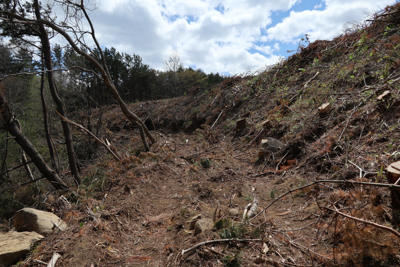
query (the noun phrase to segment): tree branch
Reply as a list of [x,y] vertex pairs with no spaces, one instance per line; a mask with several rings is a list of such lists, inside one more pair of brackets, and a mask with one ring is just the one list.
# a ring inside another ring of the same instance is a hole
[[79,128],[85,132],[90,135],[97,141],[105,147],[112,155],[115,159],[119,161],[120,159],[120,157],[115,153],[111,149],[105,142],[98,138],[92,133],[84,127],[83,126],[68,119],[64,117],[56,110],[55,110],[57,114],[61,117],[61,119],[70,124]]
[[291,189],[285,193],[281,195],[275,199],[266,207],[252,218],[249,221],[253,220],[265,211],[276,202],[280,199],[284,197],[288,194],[302,189],[316,185],[320,183],[339,183],[344,184],[361,185],[374,186],[381,187],[396,188],[400,188],[400,185],[392,184],[373,183],[363,182],[350,181],[332,180],[317,180],[312,183],[293,189]]
[[400,232],[397,231],[392,228],[382,225],[369,221],[355,217],[349,215],[341,212],[335,207],[333,208],[335,209],[331,209],[327,207],[322,207],[322,208],[336,213],[344,217],[360,222],[370,225],[371,225],[380,229],[391,232],[391,233],[400,238]]

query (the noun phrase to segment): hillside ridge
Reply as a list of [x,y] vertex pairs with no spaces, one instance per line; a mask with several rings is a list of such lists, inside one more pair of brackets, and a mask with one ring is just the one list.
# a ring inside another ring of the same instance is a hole
[[[297,53],[257,75],[235,75],[204,91],[196,89],[182,97],[128,104],[130,108],[142,119],[158,139],[149,152],[144,152],[137,130],[119,112],[117,105],[91,111],[94,118],[101,113],[107,129],[103,134],[122,158],[119,162],[106,153],[83,171],[83,184],[67,196],[74,208],[60,214],[70,227],[65,231],[49,236],[21,266],[36,266],[33,259],[49,260],[53,251],[61,253],[60,266],[334,266],[398,266],[400,251],[398,238],[388,231],[344,216],[345,215],[399,230],[392,204],[392,196],[389,187],[368,186],[372,183],[388,184],[384,168],[399,158],[400,123],[400,3],[385,9],[361,25],[354,25],[332,41],[317,41],[300,46]],[[279,151],[259,156],[259,145],[266,137],[280,140],[284,145]],[[212,219],[213,229],[192,230],[197,220]],[[242,218],[246,205],[258,204],[255,218]],[[84,122],[88,116],[77,111],[76,121]],[[181,251],[196,246],[185,254]],[[321,180],[333,183],[314,183]]]

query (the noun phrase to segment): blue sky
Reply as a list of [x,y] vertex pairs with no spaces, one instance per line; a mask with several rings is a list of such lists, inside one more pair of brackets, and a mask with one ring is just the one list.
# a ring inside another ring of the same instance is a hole
[[175,49],[179,54],[183,65],[201,69],[206,72],[237,74],[259,70],[276,63],[282,58],[290,55],[286,50],[296,50],[302,37],[308,34],[310,41],[321,40],[331,40],[342,33],[345,26],[352,22],[362,23],[371,14],[382,9],[388,5],[394,4],[396,0],[253,0],[152,0],[98,0],[96,9],[91,12],[97,35],[101,44],[110,47],[114,47],[121,52],[140,55],[145,63],[156,69],[162,70],[166,59]]

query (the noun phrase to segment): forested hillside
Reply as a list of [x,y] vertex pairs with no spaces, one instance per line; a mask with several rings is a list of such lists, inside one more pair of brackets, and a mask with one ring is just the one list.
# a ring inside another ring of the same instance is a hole
[[[54,251],[62,254],[56,266],[399,266],[400,186],[386,172],[386,167],[399,159],[400,121],[400,4],[388,7],[361,24],[353,25],[333,40],[309,42],[306,38],[295,54],[256,75],[237,75],[223,78],[218,74],[208,74],[182,66],[176,53],[166,60],[166,71],[154,71],[137,55],[129,56],[112,49],[91,48],[75,36],[94,37],[66,25],[54,23],[51,12],[36,1],[16,11],[9,1],[3,1],[0,11],[2,34],[13,38],[10,43],[4,41],[0,51],[2,79],[0,104],[2,108],[0,217],[4,220],[0,230],[11,231],[9,220],[17,209],[27,206],[53,211],[68,223],[68,228],[46,237],[19,266],[38,266],[49,261]],[[54,33],[60,34],[70,46],[48,45]],[[63,194],[73,206],[61,211],[54,203]],[[84,6],[65,2],[67,6],[87,19]]]
[[[74,41],[64,46],[49,42],[59,28],[52,18],[52,6],[42,6],[37,2],[20,4],[17,20],[8,19],[14,11],[9,1],[3,1],[2,5],[3,15],[1,25],[3,40],[0,45],[2,92],[2,107],[8,110],[8,114],[3,114],[2,153],[2,183],[9,189],[15,189],[19,184],[46,178],[52,182],[56,189],[67,189],[66,184],[59,178],[70,168],[75,185],[79,185],[81,181],[80,170],[98,156],[98,143],[92,139],[81,141],[80,137],[73,134],[68,123],[63,118],[76,116],[76,112],[83,112],[90,118],[93,109],[117,103],[136,102],[147,100],[162,99],[186,95],[189,91],[198,90],[202,91],[222,81],[223,77],[217,73],[206,74],[200,70],[195,70],[182,64],[179,54],[173,53],[165,62],[164,71],[158,71],[143,63],[140,55],[130,55],[118,52],[115,48],[88,47],[84,39],[75,40],[80,47],[76,46]],[[25,138],[25,145],[29,142],[34,149],[29,152],[21,148],[21,142],[9,142],[9,130],[13,125],[21,130],[19,134]],[[96,125],[89,121],[81,122],[100,139],[103,134],[104,128],[100,113]],[[0,212],[10,213],[22,205],[10,200],[13,198],[6,189],[2,199],[3,207],[14,207]],[[29,25],[32,14],[36,16],[37,20],[45,19],[51,22],[55,29],[47,33],[43,25]],[[70,3],[71,8],[84,13],[84,9]],[[77,28],[72,31],[72,36],[84,33]],[[69,32],[69,26],[62,24],[63,33]],[[71,16],[67,19],[78,21],[78,17]],[[35,159],[27,161],[25,154]],[[37,197],[42,198],[41,193],[36,193]],[[137,119],[133,113],[133,121]],[[31,168],[32,163],[36,166]]]

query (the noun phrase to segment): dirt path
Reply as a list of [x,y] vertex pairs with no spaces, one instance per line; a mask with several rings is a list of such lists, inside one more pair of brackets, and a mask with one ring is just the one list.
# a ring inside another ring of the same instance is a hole
[[[139,157],[127,156],[120,163],[113,160],[105,161],[88,170],[86,174],[100,173],[108,178],[109,182],[95,198],[86,198],[82,195],[89,192],[82,189],[80,204],[77,208],[64,216],[71,226],[69,230],[51,238],[40,248],[44,250],[58,250],[64,253],[60,266],[219,266],[240,263],[244,266],[257,266],[261,263],[279,266],[284,263],[301,266],[310,264],[312,260],[323,262],[332,257],[332,242],[331,235],[323,226],[327,224],[315,202],[313,190],[296,191],[281,199],[254,220],[243,222],[242,216],[245,206],[257,198],[259,202],[258,212],[271,203],[273,199],[287,191],[313,181],[315,177],[302,174],[296,168],[296,164],[287,166],[285,162],[281,161],[283,171],[256,177],[265,166],[255,162],[257,151],[255,146],[240,147],[240,143],[225,140],[215,144],[207,144],[202,136],[205,132],[198,130],[191,135],[179,134],[161,137],[156,147],[149,153],[142,153]],[[190,228],[191,219],[197,215],[227,223],[218,229],[208,230],[196,236]],[[182,256],[180,252],[200,242],[223,238],[234,238],[261,239],[264,241],[216,243],[199,247]],[[240,214],[234,215],[230,209],[237,209]],[[91,216],[87,209],[93,212]]]

